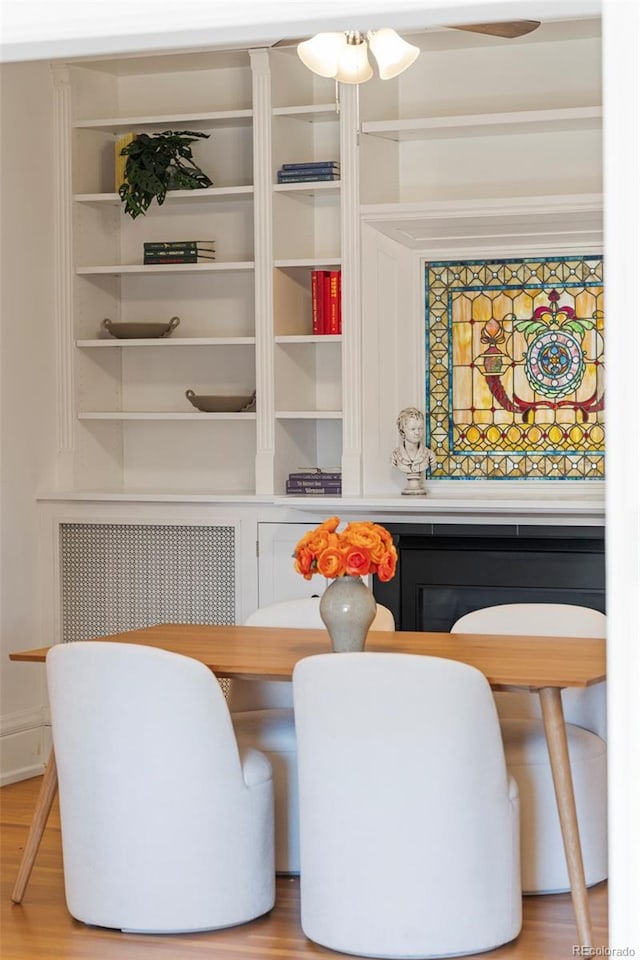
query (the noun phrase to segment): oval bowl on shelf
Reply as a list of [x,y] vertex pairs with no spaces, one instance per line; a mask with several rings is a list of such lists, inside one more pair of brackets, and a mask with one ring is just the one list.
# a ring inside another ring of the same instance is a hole
[[196,395],[193,390],[188,389],[185,394],[193,406],[203,412],[216,412],[220,413],[251,412],[255,412],[255,400],[256,396],[255,392],[249,396]]
[[102,326],[108,333],[117,338],[124,339],[135,339],[158,338],[169,336],[178,325],[180,321],[180,317],[174,316],[167,322],[149,322],[145,321],[121,322],[114,322],[107,318],[103,322]]

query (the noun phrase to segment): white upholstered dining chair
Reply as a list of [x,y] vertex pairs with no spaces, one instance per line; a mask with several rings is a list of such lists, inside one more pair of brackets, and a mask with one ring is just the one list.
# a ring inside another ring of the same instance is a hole
[[493,949],[517,936],[521,926],[521,903],[517,784],[507,773],[495,703],[487,679],[473,666],[444,659],[406,654],[366,653],[309,656],[296,665],[293,678],[300,793],[301,923],[307,937],[335,951],[373,957],[416,958],[470,954]]
[[[522,885],[523,892],[536,894],[562,892],[570,889],[552,776],[538,695],[525,692],[495,692],[495,696],[501,727],[508,770],[517,779],[520,795]],[[562,695],[586,882],[589,887],[607,877],[607,777],[606,726],[606,686],[603,682],[585,689],[565,689]],[[453,634],[459,633],[594,637],[605,637],[607,617],[599,611],[570,604],[525,603],[500,605],[477,610],[463,616],[450,628]]]
[[239,752],[226,702],[217,680],[208,668],[191,658],[145,646],[105,641],[81,641],[54,646],[47,655],[47,675],[59,785],[65,891],[69,913],[84,923],[136,932],[169,933],[214,929],[244,923],[270,910],[275,902],[272,774],[268,760],[255,750]]
[[[261,681],[234,679],[230,681],[229,704],[237,737],[241,744],[264,752],[270,760],[273,771],[275,807],[276,868],[277,873],[298,874],[299,868],[297,761],[293,707],[292,685],[290,681]],[[259,608],[247,618],[246,625],[292,628],[326,629],[319,612],[319,596],[274,603]],[[370,630],[394,631],[395,627],[393,615],[386,607],[379,605]]]

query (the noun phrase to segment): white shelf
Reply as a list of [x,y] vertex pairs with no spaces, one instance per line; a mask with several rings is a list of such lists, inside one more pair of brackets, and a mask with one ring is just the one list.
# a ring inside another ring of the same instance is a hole
[[78,419],[83,420],[120,421],[143,421],[212,420],[256,420],[256,412],[240,413],[212,413],[196,411],[192,412],[163,412],[135,411],[131,412],[115,411],[88,412],[78,413]]
[[284,193],[291,194],[302,193],[306,195],[315,195],[328,192],[339,193],[342,184],[341,180],[321,181],[309,181],[285,183],[277,183],[273,185],[273,191],[277,193]]
[[510,135],[527,133],[564,132],[599,128],[602,122],[602,108],[598,106],[579,107],[480,114],[369,121],[362,123],[362,133],[396,141],[437,139],[480,136]]
[[[61,177],[65,288],[56,314],[65,369],[77,371],[60,395],[66,426],[76,417],[85,427],[69,431],[76,447],[72,464],[61,458],[60,484],[79,484],[78,498],[221,501],[226,497],[269,503],[316,515],[336,504],[355,513],[453,516],[538,515],[529,490],[511,508],[495,483],[482,504],[476,484],[456,482],[452,493],[428,481],[429,496],[420,502],[393,493],[387,460],[370,439],[384,417],[367,403],[365,364],[395,355],[392,389],[404,386],[414,394],[419,371],[409,356],[415,323],[423,326],[423,298],[417,293],[409,306],[404,271],[409,255],[439,259],[442,252],[482,244],[522,253],[550,235],[581,250],[595,234],[599,212],[586,201],[583,213],[550,197],[520,197],[518,192],[560,193],[577,178],[577,191],[598,189],[582,140],[601,126],[598,85],[593,69],[566,92],[557,64],[566,62],[566,50],[552,50],[555,82],[535,83],[537,72],[549,76],[545,58],[530,54],[509,94],[509,72],[522,62],[517,44],[502,44],[486,52],[505,80],[502,86],[477,74],[472,99],[443,73],[446,95],[424,87],[420,72],[399,87],[372,80],[361,122],[356,88],[344,86],[338,111],[332,82],[310,80],[292,51],[243,51],[237,77],[220,72],[206,82],[186,53],[172,76],[155,83],[143,57],[117,84],[99,74],[70,103],[85,119],[74,119],[73,177]],[[79,192],[113,188],[113,144],[124,132],[190,129],[213,134],[202,159],[217,185],[205,189],[167,192],[166,206],[148,211],[156,226],[147,239],[161,237],[158,217],[171,222],[170,236],[207,235],[227,235],[227,260],[177,264],[116,263],[140,258],[146,223],[128,217],[117,192]],[[386,492],[372,498],[275,496],[273,484],[299,462],[339,462],[349,494],[362,490],[361,476],[379,475]],[[183,391],[167,394],[167,384],[218,383],[232,391],[245,381],[251,369],[265,388],[258,413],[202,413],[185,402]],[[311,271],[343,267],[345,335],[311,335]],[[124,318],[180,314],[185,301],[193,304],[193,318],[170,337],[122,340],[106,335],[99,321],[105,316]],[[280,162],[310,162],[340,158],[345,179],[274,183]],[[398,245],[377,276],[372,247],[364,247],[360,270],[360,226],[363,219]],[[545,134],[575,133],[582,163],[571,164],[571,135],[559,163],[551,159],[538,177],[538,147],[545,147]],[[495,137],[482,143],[482,169],[467,172],[468,159],[458,138]],[[376,281],[401,320],[389,327],[386,300],[372,315],[363,308],[375,294]],[[565,516],[568,510],[551,496],[539,515]],[[228,52],[207,52],[207,63],[226,72]],[[460,62],[438,54],[439,64],[458,77]],[[566,65],[573,78],[584,60],[578,48]],[[256,334],[251,336],[187,336],[186,331]],[[74,311],[75,347],[64,321],[70,309]],[[359,180],[362,198],[403,201],[360,206]],[[438,163],[424,167],[424,150],[438,152]],[[493,196],[493,187],[515,199],[473,200]],[[58,94],[60,119],[68,116],[66,103]],[[323,103],[279,104],[315,97]],[[509,109],[517,103],[553,109]],[[397,264],[398,284],[385,287]],[[208,422],[204,432],[184,421]],[[587,106],[565,107],[568,97]],[[74,249],[83,266],[71,263]],[[257,498],[251,489],[271,492]]]
[[295,420],[341,420],[343,416],[342,411],[328,410],[312,410],[294,411],[276,411],[275,415],[276,419],[282,420],[286,419]]
[[81,275],[120,274],[136,274],[205,272],[233,272],[254,270],[254,261],[241,261],[231,262],[217,261],[211,263],[153,265],[135,264],[97,265],[80,267],[76,267],[76,274]]
[[337,104],[333,103],[311,104],[294,106],[274,107],[271,114],[275,117],[288,117],[310,122],[338,121],[339,119]]
[[273,265],[277,268],[311,268],[327,266],[341,266],[342,260],[340,257],[328,257],[324,258],[316,257],[310,258],[296,258],[275,260]]
[[458,496],[438,494],[437,484],[428,481],[427,497],[411,498],[385,495],[364,497],[332,496],[259,495],[248,491],[222,491],[213,493],[209,490],[153,490],[137,487],[61,489],[49,489],[38,492],[37,500],[41,502],[72,501],[156,502],[163,503],[236,502],[261,503],[326,516],[327,507],[334,505],[351,515],[377,516],[379,523],[401,514],[407,521],[413,517],[419,521],[428,516],[440,520],[452,517],[458,522],[469,520],[489,520],[498,524],[519,522],[537,524],[541,523],[587,525],[597,528],[603,525],[605,517],[604,496],[586,499],[572,498],[553,500],[533,496],[517,498],[476,496],[467,492]]
[[154,490],[134,487],[126,488],[92,488],[45,490],[38,494],[36,499],[41,502],[71,501],[88,502],[145,502],[168,503],[264,503],[273,503],[273,496],[258,495],[251,491],[222,491],[213,493],[208,489],[189,491],[171,489],[163,490]]
[[594,498],[587,501],[572,498],[555,500],[546,499],[505,497],[495,494],[491,497],[475,497],[473,492],[466,491],[457,496],[438,495],[437,483],[427,480],[427,494],[424,498],[414,497],[372,495],[364,497],[324,496],[307,495],[299,497],[288,495],[274,497],[275,504],[313,513],[323,513],[333,504],[340,506],[345,513],[356,515],[378,515],[379,523],[396,515],[413,516],[418,520],[423,520],[426,516],[437,517],[440,522],[449,518],[458,522],[479,518],[499,524],[517,521],[523,523],[535,523],[548,522],[552,524],[574,523],[592,526],[602,526],[605,514],[604,500]]
[[342,342],[342,334],[332,334],[330,335],[279,335],[274,338],[276,343],[284,345],[289,344],[307,344],[330,343],[338,343]]
[[[171,190],[167,192],[165,202],[185,201],[222,200],[233,198],[252,197],[254,190],[253,185],[239,185],[241,186],[213,187],[190,190]],[[119,205],[123,203],[118,193],[90,193],[88,194],[76,194],[73,198],[76,203],[94,203],[112,205]]]
[[80,348],[139,347],[154,347],[161,346],[165,348],[178,347],[211,346],[218,346],[255,345],[255,337],[187,337],[141,338],[121,339],[117,338],[83,339],[76,340],[76,346]]
[[125,132],[144,127],[162,127],[166,129],[171,127],[188,125],[192,127],[197,124],[209,128],[213,127],[248,126],[252,123],[253,111],[249,109],[238,110],[156,115],[146,115],[117,118],[107,118],[80,120],[75,121],[72,125],[75,129],[82,129],[101,130],[114,133]]

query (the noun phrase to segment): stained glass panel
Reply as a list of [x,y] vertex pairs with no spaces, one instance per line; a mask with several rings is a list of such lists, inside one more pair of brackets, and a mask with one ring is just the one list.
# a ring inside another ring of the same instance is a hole
[[457,479],[603,479],[604,471],[604,320],[602,256],[430,262],[426,266],[426,388],[427,438],[439,461],[430,476]]

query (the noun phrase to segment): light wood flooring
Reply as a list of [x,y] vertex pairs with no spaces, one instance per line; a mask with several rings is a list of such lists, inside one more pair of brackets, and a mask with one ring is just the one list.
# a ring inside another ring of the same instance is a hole
[[[299,926],[299,885],[296,879],[278,878],[276,906],[270,914],[249,924],[221,931],[188,935],[156,936],[123,934],[118,931],[87,927],[69,917],[64,900],[59,818],[57,808],[53,810],[23,903],[12,904],[10,896],[40,781],[40,777],[2,788],[0,794],[1,902],[0,953],[2,960],[124,960],[258,960],[303,960],[310,957],[337,957],[341,955],[317,946],[306,939]],[[487,960],[564,960],[572,957],[576,936],[570,897],[563,894],[543,897],[525,897],[523,930],[517,940],[497,950],[480,955]],[[589,892],[596,946],[606,944],[607,884],[600,884]]]

